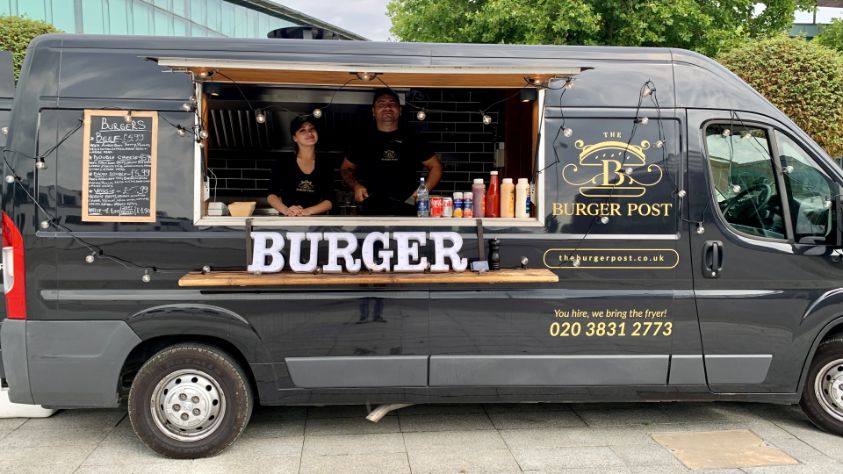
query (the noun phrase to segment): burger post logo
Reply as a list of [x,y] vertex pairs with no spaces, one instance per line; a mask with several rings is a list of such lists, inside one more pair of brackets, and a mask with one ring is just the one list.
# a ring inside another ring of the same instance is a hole
[[[587,145],[582,139],[575,141],[575,146],[580,152],[575,163],[569,163],[562,168],[562,179],[569,185],[576,187],[580,196],[584,198],[593,198],[571,203],[552,203],[552,215],[587,216],[646,216],[662,217],[669,216],[673,203],[659,203],[639,202],[646,194],[648,189],[660,183],[665,175],[662,167],[653,163],[647,163],[646,153],[651,147],[650,141],[644,140],[637,144],[622,141],[620,132],[605,132],[603,136],[610,139]],[[622,201],[616,203],[611,197]]]

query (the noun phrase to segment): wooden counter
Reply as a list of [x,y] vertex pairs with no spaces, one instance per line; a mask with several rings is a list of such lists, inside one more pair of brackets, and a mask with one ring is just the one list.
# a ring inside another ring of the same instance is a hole
[[389,285],[412,284],[492,284],[515,283],[555,283],[559,280],[557,275],[548,269],[512,269],[478,273],[474,272],[426,273],[362,273],[318,274],[285,272],[277,273],[256,274],[243,271],[239,272],[212,272],[208,273],[192,272],[185,275],[179,280],[179,286],[187,287],[268,286],[340,285],[384,284]]

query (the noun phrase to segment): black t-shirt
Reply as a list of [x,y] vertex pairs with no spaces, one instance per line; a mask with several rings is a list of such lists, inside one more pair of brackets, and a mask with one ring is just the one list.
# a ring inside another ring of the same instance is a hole
[[299,167],[295,157],[286,156],[279,159],[273,166],[269,192],[278,196],[286,206],[298,205],[304,208],[311,207],[325,200],[332,200],[333,189],[332,170],[326,166],[327,160],[317,158],[315,167],[312,173],[306,175]]
[[420,172],[423,168],[421,163],[431,158],[434,154],[432,148],[423,140],[415,134],[400,130],[393,132],[383,132],[376,130],[371,130],[358,138],[351,146],[348,155],[348,160],[355,165],[355,178],[366,187],[369,195],[373,197],[404,201],[414,193],[419,185]]

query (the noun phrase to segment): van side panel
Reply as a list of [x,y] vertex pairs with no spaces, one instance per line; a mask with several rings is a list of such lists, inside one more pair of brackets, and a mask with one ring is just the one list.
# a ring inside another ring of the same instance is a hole
[[55,407],[112,407],[118,405],[118,384],[120,372],[127,355],[141,340],[124,321],[26,321],[26,338],[31,384],[34,402],[41,405]]

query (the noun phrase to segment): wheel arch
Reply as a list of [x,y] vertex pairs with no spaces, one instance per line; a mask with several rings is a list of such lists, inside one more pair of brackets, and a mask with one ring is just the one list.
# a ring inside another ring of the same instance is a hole
[[798,394],[801,398],[805,385],[807,376],[812,362],[816,354],[818,347],[825,341],[837,337],[843,337],[843,315],[840,315],[830,320],[816,335],[808,353],[805,358],[801,372],[797,389]]
[[144,363],[156,353],[165,348],[180,343],[195,342],[215,347],[227,353],[239,364],[249,380],[253,393],[258,394],[258,379],[265,380],[268,374],[256,374],[254,364],[263,364],[269,362],[269,357],[258,334],[246,319],[230,310],[216,306],[197,304],[175,304],[152,307],[134,314],[128,318],[127,323],[142,341],[131,350],[125,359],[120,373],[119,386],[121,396],[126,394],[137,372]]

